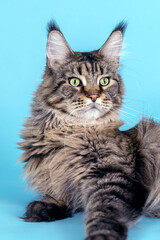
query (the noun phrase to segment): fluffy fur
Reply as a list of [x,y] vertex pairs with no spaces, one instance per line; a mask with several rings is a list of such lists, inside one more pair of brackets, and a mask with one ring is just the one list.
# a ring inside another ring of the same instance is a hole
[[[119,59],[125,25],[123,22],[116,27],[102,47],[98,50],[86,53],[73,52],[67,43],[60,30],[54,23],[50,23],[48,28],[49,32],[47,48],[47,63],[42,82],[35,93],[32,106],[32,116],[27,119],[21,135],[24,141],[18,144],[25,151],[21,157],[21,161],[25,163],[25,174],[31,186],[36,189],[42,196],[42,200],[29,203],[24,217],[25,221],[37,222],[42,221],[50,221],[72,216],[75,211],[84,210],[86,218],[86,240],[122,240],[126,239],[129,226],[143,214],[160,218],[160,125],[151,120],[143,119],[138,125],[127,131],[120,131],[119,127],[123,124],[119,119],[119,112],[122,104],[124,91],[123,82],[118,72]],[[69,80],[74,77],[80,79],[80,85],[76,87],[71,85]],[[100,85],[100,80],[106,76],[109,83],[105,86]]]

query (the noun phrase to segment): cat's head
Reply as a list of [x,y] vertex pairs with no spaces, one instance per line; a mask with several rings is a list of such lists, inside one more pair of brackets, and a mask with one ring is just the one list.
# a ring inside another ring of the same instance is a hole
[[47,64],[44,76],[44,80],[41,87],[41,92],[42,98],[46,106],[55,111],[57,116],[66,120],[67,121],[75,121],[83,123],[83,122],[87,123],[107,121],[113,121],[118,118],[120,108],[122,103],[122,99],[124,92],[123,82],[118,72],[120,54],[122,45],[123,35],[126,26],[122,21],[112,32],[107,40],[100,49],[90,52],[76,52],[72,51],[60,30],[53,22],[49,26],[49,33],[47,47]]

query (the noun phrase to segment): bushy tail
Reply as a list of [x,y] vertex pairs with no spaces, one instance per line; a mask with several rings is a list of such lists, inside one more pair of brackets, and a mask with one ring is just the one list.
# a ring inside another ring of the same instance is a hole
[[152,120],[147,119],[143,119],[136,127],[138,131],[138,139],[140,143],[139,153],[140,159],[136,160],[139,161],[143,161],[144,167],[143,171],[146,181],[147,186],[149,190],[149,194],[144,207],[144,215],[155,217],[160,217],[160,124],[156,123]]

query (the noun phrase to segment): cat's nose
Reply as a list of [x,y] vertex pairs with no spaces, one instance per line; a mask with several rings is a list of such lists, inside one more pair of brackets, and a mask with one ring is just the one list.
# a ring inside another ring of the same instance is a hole
[[96,101],[99,96],[98,94],[92,94],[87,97],[91,98],[92,102],[96,102]]

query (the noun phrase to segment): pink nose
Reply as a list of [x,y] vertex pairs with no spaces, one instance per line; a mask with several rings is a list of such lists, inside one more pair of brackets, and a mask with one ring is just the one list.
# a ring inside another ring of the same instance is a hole
[[91,98],[92,101],[95,102],[99,96],[98,94],[92,94],[87,97]]

